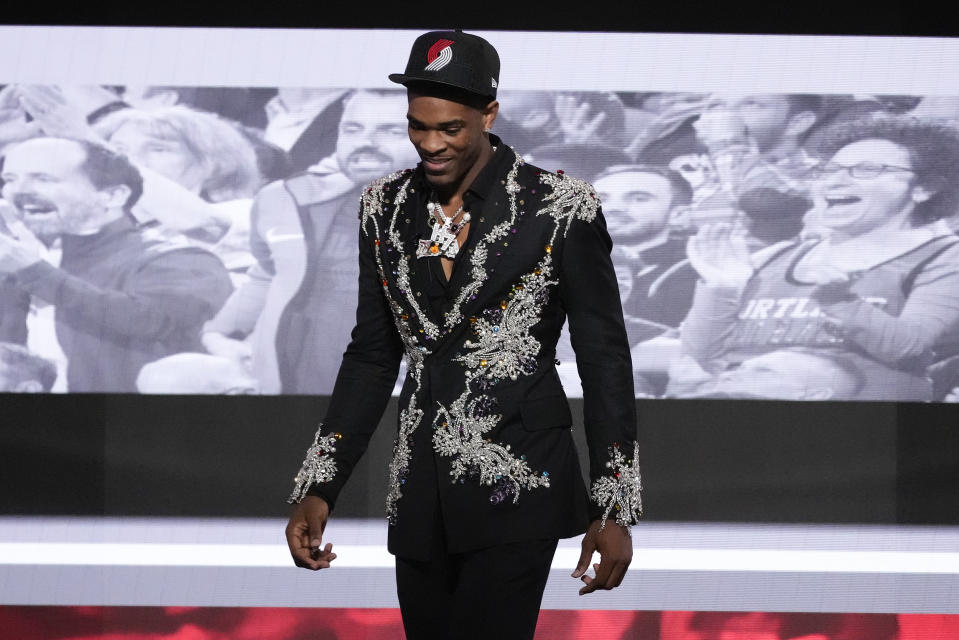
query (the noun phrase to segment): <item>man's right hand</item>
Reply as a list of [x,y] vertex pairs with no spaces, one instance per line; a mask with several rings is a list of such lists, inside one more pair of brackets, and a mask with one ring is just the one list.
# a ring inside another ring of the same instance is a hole
[[333,543],[328,543],[321,549],[322,537],[329,515],[329,507],[326,501],[316,496],[308,496],[295,506],[285,531],[289,548],[295,564],[299,567],[314,570],[329,568],[336,555],[332,551]]

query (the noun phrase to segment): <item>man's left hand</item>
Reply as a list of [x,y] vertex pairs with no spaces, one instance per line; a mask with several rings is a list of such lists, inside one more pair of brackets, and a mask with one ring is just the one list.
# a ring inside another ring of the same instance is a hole
[[[601,531],[601,520],[592,521],[583,539],[581,556],[572,577],[581,579],[586,585],[578,591],[581,596],[599,589],[610,590],[620,585],[632,558],[632,539],[627,528],[610,519]],[[586,575],[594,551],[600,552],[600,563],[592,565],[595,569],[595,578]]]
[[34,246],[4,234],[0,233],[0,273],[13,273],[27,267],[40,261],[42,259]]

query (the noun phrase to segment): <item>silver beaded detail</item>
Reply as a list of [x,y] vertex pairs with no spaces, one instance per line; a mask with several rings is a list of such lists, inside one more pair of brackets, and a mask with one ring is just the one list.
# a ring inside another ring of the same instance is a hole
[[615,522],[627,528],[638,521],[642,513],[642,485],[638,457],[638,443],[633,443],[632,458],[627,458],[616,444],[608,448],[610,459],[606,464],[609,473],[592,482],[591,495],[593,501],[604,508],[600,530],[604,528],[611,513],[615,510]]
[[334,478],[337,469],[333,454],[336,450],[336,443],[342,437],[338,432],[325,436],[321,435],[323,425],[321,423],[314,437],[313,444],[308,449],[300,470],[294,478],[294,490],[286,501],[290,503],[299,502],[307,495],[308,490],[313,484],[328,482]]

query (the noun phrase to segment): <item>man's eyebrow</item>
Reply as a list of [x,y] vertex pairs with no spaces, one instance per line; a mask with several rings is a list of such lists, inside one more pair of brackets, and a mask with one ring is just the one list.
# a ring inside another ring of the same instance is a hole
[[[456,126],[462,126],[466,124],[465,119],[455,119],[449,121],[441,122],[435,125],[435,128],[440,129]],[[420,125],[425,127],[427,125],[407,113],[407,120],[412,124]]]

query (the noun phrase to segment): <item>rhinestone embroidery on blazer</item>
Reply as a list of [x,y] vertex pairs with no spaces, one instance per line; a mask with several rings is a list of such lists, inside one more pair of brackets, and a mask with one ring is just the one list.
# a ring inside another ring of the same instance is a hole
[[[550,486],[549,471],[534,471],[524,456],[486,437],[500,422],[495,398],[485,393],[504,380],[513,380],[536,373],[540,343],[529,331],[538,323],[557,280],[549,279],[553,271],[552,247],[558,236],[565,237],[573,220],[594,221],[601,202],[589,184],[568,176],[539,172],[539,183],[549,188],[536,215],[550,215],[556,223],[538,266],[523,276],[504,300],[470,320],[473,335],[452,359],[465,367],[465,389],[449,406],[437,403],[432,442],[437,454],[451,458],[451,481],[463,483],[469,478],[491,488],[490,500],[495,504],[508,498],[517,503],[521,491]],[[378,276],[406,352],[409,374],[416,384],[407,406],[400,412],[399,428],[389,469],[390,486],[387,501],[387,518],[395,525],[398,504],[409,470],[413,437],[425,413],[417,404],[421,392],[424,361],[432,353],[431,344],[464,321],[463,307],[476,296],[488,278],[486,266],[491,246],[511,234],[521,214],[516,197],[522,189],[516,179],[523,160],[518,155],[505,180],[509,217],[493,227],[476,244],[470,258],[470,280],[462,288],[440,327],[424,313],[412,290],[410,276],[411,252],[405,252],[397,226],[412,178],[410,170],[395,173],[372,183],[362,195],[361,227],[365,237],[372,239]],[[615,508],[619,524],[631,524],[641,509],[637,456],[627,463],[618,449],[611,448],[610,472],[593,483],[591,498],[605,508],[602,524]],[[333,461],[322,474],[314,474],[312,482],[326,482],[336,473]],[[389,189],[406,175],[406,180],[396,189],[391,203]],[[310,483],[294,492],[304,494]]]

